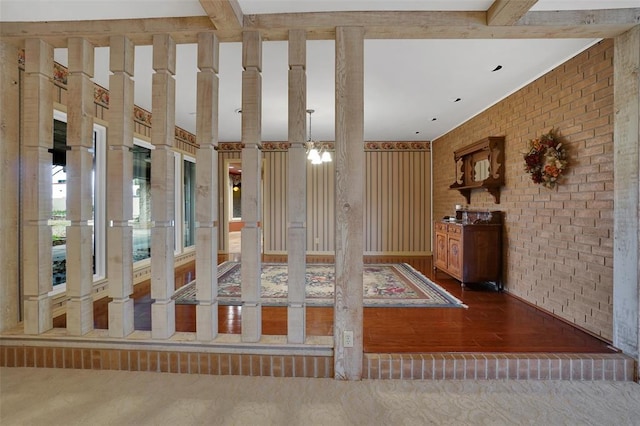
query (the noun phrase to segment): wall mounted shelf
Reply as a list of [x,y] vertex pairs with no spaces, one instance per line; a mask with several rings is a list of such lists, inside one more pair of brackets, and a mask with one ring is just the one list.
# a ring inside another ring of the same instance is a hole
[[456,180],[449,188],[457,190],[466,198],[467,204],[470,204],[471,194],[474,189],[483,189],[489,192],[493,197],[495,203],[500,204],[500,189],[504,184],[504,136],[491,136],[480,140],[461,149],[454,151],[454,158],[456,166]]

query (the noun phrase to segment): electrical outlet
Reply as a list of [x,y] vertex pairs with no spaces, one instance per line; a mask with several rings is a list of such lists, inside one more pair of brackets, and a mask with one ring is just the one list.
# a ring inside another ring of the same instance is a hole
[[354,345],[354,336],[353,331],[349,330],[345,330],[343,333],[343,346],[346,348],[352,348]]

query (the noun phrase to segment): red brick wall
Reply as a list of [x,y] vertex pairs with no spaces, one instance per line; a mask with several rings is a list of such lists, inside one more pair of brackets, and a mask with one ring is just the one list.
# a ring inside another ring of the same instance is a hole
[[[454,204],[465,204],[464,198],[456,191],[447,189],[455,179],[454,150],[487,136],[505,136],[506,183],[501,192],[501,204],[495,204],[488,193],[476,190],[472,194],[470,209],[501,209],[505,215],[504,277],[507,291],[608,340],[612,340],[613,237],[613,40],[604,40],[551,71],[542,77],[435,141],[432,146],[434,197],[434,219],[453,213]],[[547,132],[551,127],[556,129],[569,154],[569,167],[558,188],[548,189],[533,183],[524,171],[523,154],[528,140]]]

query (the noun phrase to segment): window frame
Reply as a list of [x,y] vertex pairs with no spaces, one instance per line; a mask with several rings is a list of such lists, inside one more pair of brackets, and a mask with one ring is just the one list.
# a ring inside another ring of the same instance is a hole
[[[93,142],[94,148],[91,149],[94,158],[93,181],[93,237],[93,251],[95,272],[92,277],[93,283],[106,279],[106,180],[106,156],[107,134],[107,127],[95,122],[93,124]],[[56,120],[68,124],[68,117],[66,112],[54,108],[52,120]],[[49,293],[50,297],[66,292],[67,288],[67,281],[54,286]]]

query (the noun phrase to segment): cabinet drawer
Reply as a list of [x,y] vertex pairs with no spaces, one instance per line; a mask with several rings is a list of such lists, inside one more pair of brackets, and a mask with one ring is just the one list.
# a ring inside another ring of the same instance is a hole
[[462,232],[462,227],[461,225],[453,224],[448,224],[448,228],[447,230],[449,234],[453,234],[460,235]]
[[448,224],[444,223],[437,222],[436,221],[435,226],[436,231],[448,232],[447,231]]

